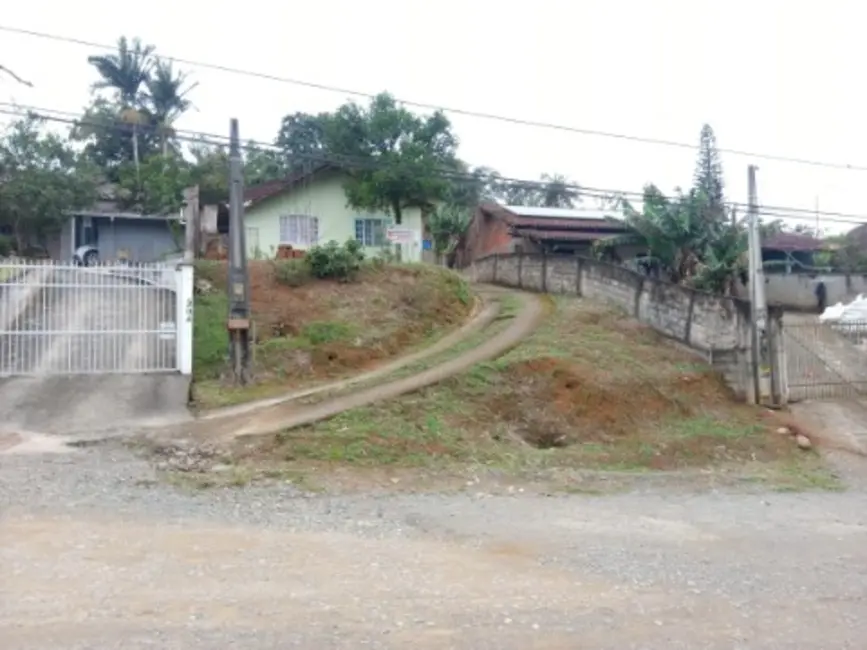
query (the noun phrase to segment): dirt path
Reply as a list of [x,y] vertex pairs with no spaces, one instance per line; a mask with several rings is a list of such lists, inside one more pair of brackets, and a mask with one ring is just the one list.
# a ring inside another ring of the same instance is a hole
[[112,445],[59,454],[0,456],[0,635],[4,647],[32,650],[272,648],[347,649],[602,650],[632,648],[651,650],[760,648],[797,650],[861,648],[867,631],[864,585],[867,562],[867,494],[858,491],[842,494],[639,493],[608,497],[490,496],[481,483],[468,494],[329,497],[306,495],[290,485],[187,493],[156,482],[152,468]]
[[305,406],[292,403],[281,403],[255,411],[198,421],[180,427],[150,432],[149,437],[159,440],[182,437],[219,442],[239,437],[270,434],[287,429],[306,425],[331,417],[342,412],[415,391],[453,376],[481,362],[501,355],[519,343],[539,325],[544,312],[543,306],[538,296],[533,294],[509,292],[487,287],[486,292],[493,295],[508,293],[519,298],[523,305],[509,327],[463,355],[417,374],[343,396],[336,397],[311,406]]
[[279,396],[221,408],[212,409],[198,414],[197,418],[203,420],[218,419],[240,415],[319,394],[345,389],[361,383],[365,383],[386,376],[412,364],[441,353],[457,345],[475,333],[489,325],[499,315],[501,306],[497,299],[502,292],[483,287],[478,292],[482,299],[470,321],[457,330],[439,340],[435,343],[416,352],[394,360],[373,370],[345,379],[295,391]]

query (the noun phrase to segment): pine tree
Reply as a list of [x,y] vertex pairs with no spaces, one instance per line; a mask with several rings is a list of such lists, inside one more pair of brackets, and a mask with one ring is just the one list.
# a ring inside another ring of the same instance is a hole
[[714,132],[710,124],[704,124],[701,131],[699,153],[694,176],[694,185],[696,189],[703,193],[712,211],[720,215],[724,214],[724,188],[723,173]]

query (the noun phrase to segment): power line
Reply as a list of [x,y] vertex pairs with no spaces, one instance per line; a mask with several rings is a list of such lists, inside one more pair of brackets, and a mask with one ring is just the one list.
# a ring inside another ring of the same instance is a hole
[[[590,136],[615,139],[652,145],[695,150],[700,147],[696,144],[557,124],[465,109],[396,98],[397,101],[405,105],[426,110],[438,110],[453,114],[529,127],[568,132]],[[352,89],[219,64],[167,55],[163,57],[185,65],[244,76],[358,97],[373,98],[377,94]],[[719,152],[757,159],[853,171],[867,171],[867,166],[763,153],[734,149],[718,148]],[[114,46],[78,38],[1,25],[0,31],[105,50],[116,50]]]
[[[132,135],[132,125],[114,124],[84,120],[77,114],[66,111],[18,105],[0,101],[0,114],[21,117],[32,115],[38,118],[74,126],[83,126]],[[759,215],[779,219],[800,220],[814,222],[818,214],[825,222],[856,225],[867,223],[867,215],[825,211],[803,208],[779,206],[760,206]],[[579,197],[597,199],[613,203],[625,199],[643,200],[645,193],[641,191],[589,187],[576,184],[562,183],[562,188],[579,192]],[[293,159],[316,164],[329,164],[359,169],[382,169],[385,165],[363,158],[341,155],[292,154]],[[175,130],[174,138],[182,142],[222,147],[229,146],[229,136],[191,130]],[[497,176],[490,179],[492,183],[506,186],[540,190],[548,187],[547,182],[525,179]],[[438,178],[458,183],[479,183],[484,179],[469,173],[447,168],[438,168],[435,174]],[[264,149],[283,153],[278,145],[249,140],[241,144],[241,148],[248,151],[260,151]],[[747,207],[744,203],[726,201],[725,206],[739,209]]]

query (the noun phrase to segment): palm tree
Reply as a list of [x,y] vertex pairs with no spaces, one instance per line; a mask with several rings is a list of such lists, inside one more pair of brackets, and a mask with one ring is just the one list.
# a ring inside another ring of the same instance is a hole
[[645,249],[648,258],[647,265],[654,269],[668,281],[718,293],[730,294],[745,259],[746,233],[740,226],[728,222],[710,223],[706,220],[707,200],[703,192],[695,190],[669,198],[653,185],[648,185],[644,190],[642,210],[638,211],[627,201],[622,202],[625,223],[632,229],[629,234],[600,241],[596,252],[602,256],[619,246],[634,246]]
[[171,60],[157,58],[153,67],[152,72],[145,81],[147,90],[145,101],[159,134],[163,156],[168,153],[168,141],[174,133],[173,124],[182,114],[193,107],[192,103],[187,97],[192,90],[197,87],[198,83],[187,84],[188,74],[181,71],[175,71]]
[[551,175],[542,173],[541,180],[544,185],[541,191],[542,195],[541,199],[544,207],[573,208],[576,201],[580,200],[580,195],[574,184],[571,184],[565,176],[558,174]]
[[125,37],[119,37],[116,53],[88,57],[88,62],[95,67],[101,78],[93,86],[95,90],[112,90],[121,109],[120,117],[124,121],[132,124],[133,155],[137,174],[139,173],[139,165],[138,127],[142,115],[141,111],[143,100],[143,86],[147,83],[153,63],[154,46],[143,45],[137,37],[130,42]]

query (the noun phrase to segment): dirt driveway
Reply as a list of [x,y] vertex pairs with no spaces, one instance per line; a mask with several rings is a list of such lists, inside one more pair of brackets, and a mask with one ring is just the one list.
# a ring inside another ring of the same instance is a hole
[[290,485],[191,492],[155,482],[152,469],[119,447],[95,447],[68,454],[0,455],[0,634],[5,647],[38,650],[101,648],[385,648],[610,649],[862,648],[867,629],[864,585],[867,575],[867,494],[859,491],[840,494],[688,494],[664,492],[604,497],[485,496],[485,484],[474,485],[467,494],[327,497],[304,494]]

